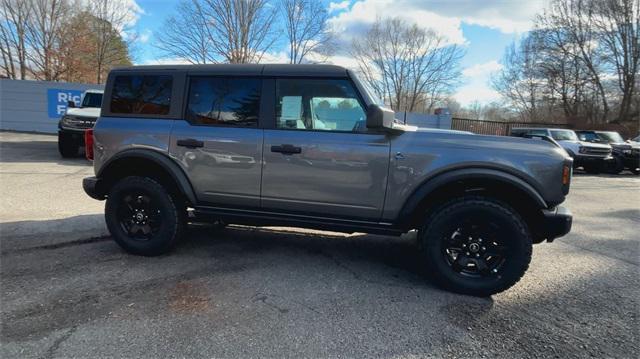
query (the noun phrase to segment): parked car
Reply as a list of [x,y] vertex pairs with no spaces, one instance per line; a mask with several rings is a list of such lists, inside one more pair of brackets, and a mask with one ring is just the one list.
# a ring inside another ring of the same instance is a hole
[[549,128],[513,128],[510,135],[520,137],[533,135],[540,136],[546,136],[552,138],[560,144],[574,160],[574,168],[582,167],[586,172],[596,174],[604,171],[607,167],[608,162],[613,160],[611,146],[607,144],[602,144],[580,141],[578,137],[574,131],[569,129]]
[[613,152],[613,160],[608,163],[607,172],[617,174],[627,169],[635,174],[640,174],[640,143],[630,141],[625,142],[623,138],[618,132],[610,131],[597,131],[581,130],[576,132],[581,141],[608,144],[612,147]]
[[108,76],[102,112],[93,130],[88,130],[87,141],[92,146],[95,176],[83,179],[83,188],[90,197],[106,201],[105,214],[107,226],[117,243],[131,253],[150,256],[168,252],[180,238],[188,221],[221,221],[232,224],[293,226],[347,232],[359,232],[398,235],[417,228],[423,262],[438,284],[455,292],[485,296],[502,291],[517,283],[529,266],[533,243],[550,242],[570,231],[573,215],[561,205],[570,188],[572,160],[565,151],[546,141],[429,130],[394,123],[394,113],[378,103],[351,71],[332,65],[202,65],[198,66],[149,66],[114,69]]
[[62,157],[73,157],[78,155],[79,149],[84,147],[84,131],[89,128],[92,128],[100,114],[103,95],[103,90],[91,90],[84,91],[81,103],[77,104],[71,101],[69,102],[68,107],[58,124],[58,146],[59,152]]

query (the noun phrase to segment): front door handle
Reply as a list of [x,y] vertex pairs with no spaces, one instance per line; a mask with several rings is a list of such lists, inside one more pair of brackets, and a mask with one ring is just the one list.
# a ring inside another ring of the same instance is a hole
[[177,140],[177,145],[180,146],[189,148],[193,148],[204,147],[204,143],[205,142],[190,138],[188,139],[183,139]]
[[297,154],[301,153],[301,147],[297,147],[289,144],[282,144],[284,145],[276,146],[271,146],[271,152],[275,152],[284,154],[285,155]]

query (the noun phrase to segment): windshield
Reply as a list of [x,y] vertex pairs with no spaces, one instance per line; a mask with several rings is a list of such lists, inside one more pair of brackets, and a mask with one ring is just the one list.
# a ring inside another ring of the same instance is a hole
[[86,93],[83,99],[82,103],[82,107],[89,107],[100,108],[101,106],[102,99],[103,95],[99,93]]
[[578,135],[579,139],[582,141],[591,142],[595,142],[600,141],[600,140],[597,135],[593,132],[580,132]]
[[555,140],[558,140],[577,141],[578,139],[574,131],[568,130],[550,130],[552,138]]
[[597,135],[603,142],[608,143],[621,143],[625,142],[624,140],[619,133],[615,132],[598,132]]

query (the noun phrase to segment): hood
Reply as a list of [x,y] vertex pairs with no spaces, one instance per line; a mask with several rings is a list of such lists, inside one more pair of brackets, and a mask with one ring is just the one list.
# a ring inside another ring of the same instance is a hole
[[409,125],[402,124],[398,123],[394,123],[392,128],[408,132],[416,132],[439,133],[458,134],[471,135],[475,135],[472,132],[456,130],[446,129],[426,128]]
[[84,108],[67,108],[66,115],[78,116],[83,117],[87,117],[96,118],[96,119],[100,116],[101,108],[90,107],[86,107]]
[[437,143],[439,146],[459,149],[478,150],[489,151],[490,153],[507,152],[511,152],[515,151],[522,155],[533,154],[547,154],[560,153],[565,157],[569,157],[566,151],[560,146],[542,139],[535,139],[507,136],[481,135],[464,131],[446,130],[424,129],[419,129],[414,126],[410,126],[400,137],[411,138],[411,142],[422,145],[427,144],[430,146]]
[[597,148],[608,149],[612,147],[608,144],[604,144],[591,142],[582,141],[578,141],[578,142],[581,146],[593,148]]

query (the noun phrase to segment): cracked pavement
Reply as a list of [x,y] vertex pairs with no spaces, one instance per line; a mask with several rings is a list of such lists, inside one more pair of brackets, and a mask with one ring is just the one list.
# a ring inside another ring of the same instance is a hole
[[474,298],[445,292],[432,285],[422,267],[412,235],[400,238],[359,234],[345,234],[285,228],[262,228],[231,226],[221,231],[205,225],[191,226],[185,239],[172,254],[151,259],[125,254],[109,237],[102,218],[103,202],[91,200],[82,192],[80,180],[93,172],[84,159],[60,160],[54,136],[0,132],[0,357],[52,358],[75,357],[428,357],[489,357],[636,358],[640,355],[638,316],[640,246],[637,232],[640,219],[640,178],[631,175],[611,176],[575,175],[567,205],[574,213],[574,229],[567,237],[535,246],[531,267],[520,283],[508,291],[489,298]]

